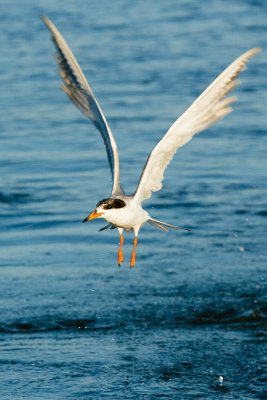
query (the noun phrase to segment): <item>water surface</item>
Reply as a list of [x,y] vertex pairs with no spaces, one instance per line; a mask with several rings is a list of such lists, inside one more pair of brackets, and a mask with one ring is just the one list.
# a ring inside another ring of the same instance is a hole
[[128,270],[133,235],[126,235],[125,263],[120,270],[117,266],[118,235],[116,231],[98,232],[102,221],[81,224],[82,220],[100,199],[109,196],[111,181],[103,143],[94,128],[73,106],[59,89],[59,80],[52,54],[54,50],[48,34],[39,17],[45,13],[57,24],[77,56],[103,108],[118,143],[121,157],[123,183],[126,191],[133,191],[148,153],[172,123],[223,68],[243,52],[254,46],[266,47],[266,21],[267,7],[265,1],[214,1],[207,7],[206,2],[186,1],[89,1],[28,1],[21,3],[14,1],[0,3],[1,41],[1,96],[0,100],[1,134],[1,176],[0,199],[1,214],[0,293],[0,387],[1,399],[206,399],[263,399],[266,381],[263,364],[266,339],[266,194],[266,106],[267,102],[266,51],[253,59],[241,77],[242,85],[235,91],[239,99],[232,114],[179,151],[165,175],[164,189],[147,202],[147,208],[153,217],[175,224],[191,227],[192,232],[161,232],[148,225],[140,233],[136,269]]

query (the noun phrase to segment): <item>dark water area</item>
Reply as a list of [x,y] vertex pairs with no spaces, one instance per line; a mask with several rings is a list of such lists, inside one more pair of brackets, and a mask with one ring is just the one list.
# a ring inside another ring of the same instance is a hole
[[[235,399],[246,400],[267,398],[266,341],[267,187],[266,182],[267,110],[267,3],[263,1],[139,1],[27,1],[0,1],[1,50],[0,139],[0,211],[0,399],[52,399]],[[79,61],[108,119],[120,152],[123,185],[128,192],[133,191],[148,153],[173,122],[223,69],[240,54],[252,47],[261,46],[264,51],[249,62],[248,68],[240,77],[242,84],[234,91],[239,99],[232,114],[178,151],[165,175],[164,188],[147,202],[147,209],[154,218],[191,228],[191,232],[160,232],[149,225],[142,227],[137,253],[137,266],[129,270],[132,234],[125,237],[125,261],[121,269],[117,268],[118,232],[114,231],[97,232],[103,225],[100,220],[82,225],[83,219],[100,199],[110,196],[111,183],[104,147],[94,127],[80,114],[59,89],[60,82],[53,56],[54,50],[47,31],[40,20],[42,14],[48,15],[63,33]]]

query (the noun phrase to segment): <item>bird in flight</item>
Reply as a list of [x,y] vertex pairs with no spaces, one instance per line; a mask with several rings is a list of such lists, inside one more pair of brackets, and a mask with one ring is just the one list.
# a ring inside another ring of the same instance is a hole
[[100,133],[104,142],[111,171],[113,184],[111,195],[97,203],[94,211],[87,216],[83,222],[99,218],[104,219],[109,223],[99,230],[118,228],[120,238],[120,242],[118,254],[118,266],[123,262],[123,232],[133,230],[134,234],[134,240],[130,263],[130,268],[134,267],[136,259],[136,250],[139,230],[147,222],[165,231],[169,229],[185,229],[152,218],[142,206],[143,201],[149,199],[153,192],[159,191],[162,187],[162,182],[164,178],[164,172],[177,150],[184,145],[196,134],[206,129],[228,114],[232,111],[231,104],[235,102],[238,98],[226,96],[240,83],[235,79],[241,71],[245,69],[247,61],[259,52],[261,48],[253,48],[244,53],[225,69],[192,104],[172,125],[150,153],[145,164],[135,191],[133,195],[126,195],[120,183],[120,176],[119,157],[116,142],[102,110],[77,61],[65,40],[51,20],[44,16],[43,21],[49,30],[57,50],[56,58],[63,83],[62,88],[75,105],[91,120]]

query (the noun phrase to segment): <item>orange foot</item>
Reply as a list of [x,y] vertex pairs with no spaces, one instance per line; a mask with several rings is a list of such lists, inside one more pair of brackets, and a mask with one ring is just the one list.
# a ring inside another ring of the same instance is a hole
[[123,254],[122,246],[123,246],[124,239],[122,233],[120,236],[120,245],[118,255],[118,265],[119,267],[122,263],[124,259]]
[[130,264],[130,268],[133,268],[135,264],[136,260],[136,253],[137,241],[137,237],[135,237],[134,240],[134,244],[132,253],[131,258]]

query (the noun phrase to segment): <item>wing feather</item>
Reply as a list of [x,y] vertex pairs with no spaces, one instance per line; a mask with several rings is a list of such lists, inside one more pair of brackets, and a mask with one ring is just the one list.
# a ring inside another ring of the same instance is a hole
[[206,129],[228,114],[232,111],[231,105],[238,99],[235,97],[224,97],[240,83],[235,79],[242,70],[244,70],[249,59],[258,53],[262,49],[254,48],[248,51],[235,60],[231,65],[226,68],[194,102],[174,123],[163,137],[154,148],[150,154],[143,169],[134,197],[138,201],[142,201],[150,198],[152,193],[161,190],[165,170],[172,159],[177,149],[184,145],[196,134]]
[[45,15],[42,19],[52,35],[52,39],[56,47],[57,51],[56,59],[59,68],[59,72],[63,82],[62,88],[71,100],[93,123],[99,131],[101,135],[105,145],[112,176],[113,183],[112,194],[117,195],[124,194],[120,184],[119,156],[116,143],[102,110],[95,97],[78,63],[66,42],[54,24]]

